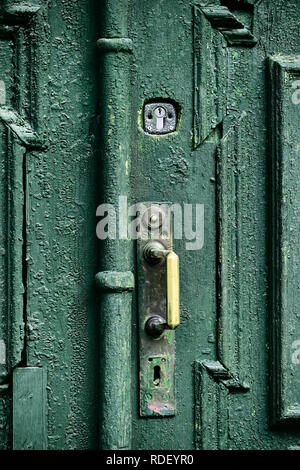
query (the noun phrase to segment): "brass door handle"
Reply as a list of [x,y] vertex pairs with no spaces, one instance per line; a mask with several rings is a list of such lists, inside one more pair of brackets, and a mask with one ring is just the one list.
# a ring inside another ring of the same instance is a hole
[[179,295],[179,259],[176,253],[171,250],[166,257],[167,285],[167,323],[170,329],[175,329],[180,323],[180,318]]
[[163,244],[158,241],[151,241],[145,246],[144,255],[147,261],[151,264],[155,264],[159,262],[161,258],[165,258],[166,262],[166,285],[167,307],[167,324],[170,329],[175,329],[180,323],[179,291],[179,259],[176,253],[172,250],[166,250]]

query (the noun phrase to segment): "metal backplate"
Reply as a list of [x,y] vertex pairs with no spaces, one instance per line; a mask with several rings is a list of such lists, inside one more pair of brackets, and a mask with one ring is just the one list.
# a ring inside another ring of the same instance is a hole
[[139,342],[140,362],[140,416],[171,416],[175,414],[174,370],[175,360],[175,338],[174,331],[166,328],[160,337],[155,339],[148,335],[145,330],[145,325],[148,319],[153,316],[161,316],[166,322],[166,266],[165,259],[161,259],[157,264],[151,265],[145,259],[143,253],[146,245],[150,239],[160,241],[168,251],[172,246],[171,223],[168,204],[148,203],[142,203],[142,208],[140,237],[137,241],[138,287]]

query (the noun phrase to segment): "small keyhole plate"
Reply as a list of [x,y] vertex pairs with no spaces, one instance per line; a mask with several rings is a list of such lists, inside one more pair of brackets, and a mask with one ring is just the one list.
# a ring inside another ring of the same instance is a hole
[[149,134],[162,135],[174,132],[176,130],[177,122],[177,112],[175,107],[172,103],[168,102],[162,102],[158,101],[145,104],[144,109],[143,118],[144,116],[144,131]]

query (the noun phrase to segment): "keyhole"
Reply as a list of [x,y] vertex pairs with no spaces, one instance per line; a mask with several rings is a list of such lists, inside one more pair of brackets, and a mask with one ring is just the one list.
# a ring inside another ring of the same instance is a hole
[[162,131],[164,127],[164,119],[166,115],[166,110],[162,107],[158,106],[154,111],[154,113],[157,119],[156,120],[156,128],[158,131]]
[[160,371],[160,366],[156,366],[154,367],[153,382],[155,386],[159,386],[161,378]]

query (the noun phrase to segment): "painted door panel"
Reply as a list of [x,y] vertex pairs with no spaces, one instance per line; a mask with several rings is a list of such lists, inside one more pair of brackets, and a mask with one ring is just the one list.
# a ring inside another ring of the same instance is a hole
[[[134,406],[133,448],[193,449],[290,448],[299,445],[299,368],[296,357],[299,322],[294,305],[299,292],[297,286],[299,250],[288,226],[298,234],[299,229],[297,183],[299,177],[297,149],[297,134],[299,127],[299,107],[292,102],[293,82],[298,78],[299,42],[291,30],[279,33],[275,18],[294,18],[299,10],[298,3],[246,2],[151,2],[141,1],[133,12],[130,33],[134,45],[132,89],[132,189],[134,201],[170,201],[177,203],[204,204],[204,247],[198,251],[186,251],[185,240],[175,240],[174,249],[179,254],[181,265],[181,308],[182,322],[176,331],[176,383],[177,417],[149,419],[137,417],[138,403]],[[181,110],[178,132],[166,136],[154,137],[144,133],[140,115],[144,101],[157,97],[174,100]],[[267,58],[282,54],[287,56],[280,61],[279,57]],[[134,398],[139,397],[134,385]]]
[[92,2],[50,2],[42,0],[29,2],[13,1],[1,2],[0,54],[1,72],[1,104],[0,108],[1,132],[1,301],[0,327],[2,346],[1,352],[0,415],[0,447],[20,449],[59,448],[97,448],[97,419],[95,419],[97,362],[97,338],[94,334],[96,318],[95,298],[93,287],[96,268],[95,208],[97,204],[96,178],[97,144],[94,131],[97,105],[97,56],[96,41],[98,36],[93,18],[98,7]]

